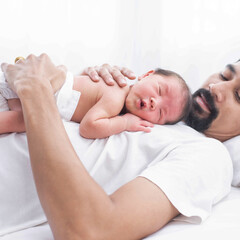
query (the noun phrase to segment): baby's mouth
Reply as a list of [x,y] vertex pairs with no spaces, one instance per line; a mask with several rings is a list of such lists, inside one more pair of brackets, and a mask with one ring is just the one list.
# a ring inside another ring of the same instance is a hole
[[140,109],[145,109],[147,107],[147,103],[146,100],[142,99],[140,99],[140,105],[139,103]]

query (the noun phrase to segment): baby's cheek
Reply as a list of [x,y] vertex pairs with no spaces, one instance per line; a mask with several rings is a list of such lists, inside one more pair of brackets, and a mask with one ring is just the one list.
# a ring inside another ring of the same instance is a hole
[[142,118],[148,121],[153,123],[157,123],[158,121],[158,117],[156,113],[154,112],[144,112],[142,116]]

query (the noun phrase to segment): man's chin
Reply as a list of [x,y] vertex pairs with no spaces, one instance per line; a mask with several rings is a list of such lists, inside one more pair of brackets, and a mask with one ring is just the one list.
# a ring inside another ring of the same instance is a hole
[[203,132],[207,130],[211,125],[214,120],[218,116],[215,114],[206,114],[208,115],[207,117],[203,117],[202,113],[200,118],[199,115],[200,114],[193,112],[195,111],[191,111],[186,121],[186,124],[198,131],[201,132]]

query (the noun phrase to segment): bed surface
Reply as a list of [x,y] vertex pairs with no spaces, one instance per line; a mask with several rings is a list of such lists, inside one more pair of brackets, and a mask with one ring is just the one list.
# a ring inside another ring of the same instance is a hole
[[[189,239],[199,240],[205,239],[232,240],[239,239],[240,233],[240,189],[238,188],[232,187],[230,194],[220,202],[214,206],[212,214],[203,224],[199,225],[192,224],[183,222],[172,221],[161,230],[150,236],[144,239],[149,240],[158,240]],[[54,240],[48,224],[44,224],[39,226],[27,229],[0,237],[1,240]]]

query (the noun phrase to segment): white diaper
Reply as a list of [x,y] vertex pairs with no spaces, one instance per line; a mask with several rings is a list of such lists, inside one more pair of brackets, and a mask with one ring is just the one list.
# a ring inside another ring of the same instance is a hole
[[9,85],[5,80],[5,78],[3,72],[0,72],[0,112],[4,111],[8,111],[9,109],[7,101],[9,99],[18,98],[18,96],[10,89]]
[[[69,72],[68,72],[66,76],[66,80],[64,84],[60,90],[55,94],[56,98],[57,107],[58,107],[60,114],[62,118],[68,121],[70,121],[74,113],[80,98],[81,93],[77,91],[73,90],[73,74]],[[0,112],[4,111],[8,111],[9,109],[7,101],[9,99],[18,98],[18,96],[10,89],[9,85],[5,80],[4,74],[0,71]]]
[[77,91],[73,90],[73,80],[74,78],[72,73],[68,72],[67,71],[66,80],[64,84],[60,90],[55,94],[56,98],[56,102],[61,116],[62,118],[68,121],[70,121],[74,113],[80,98],[81,93]]

